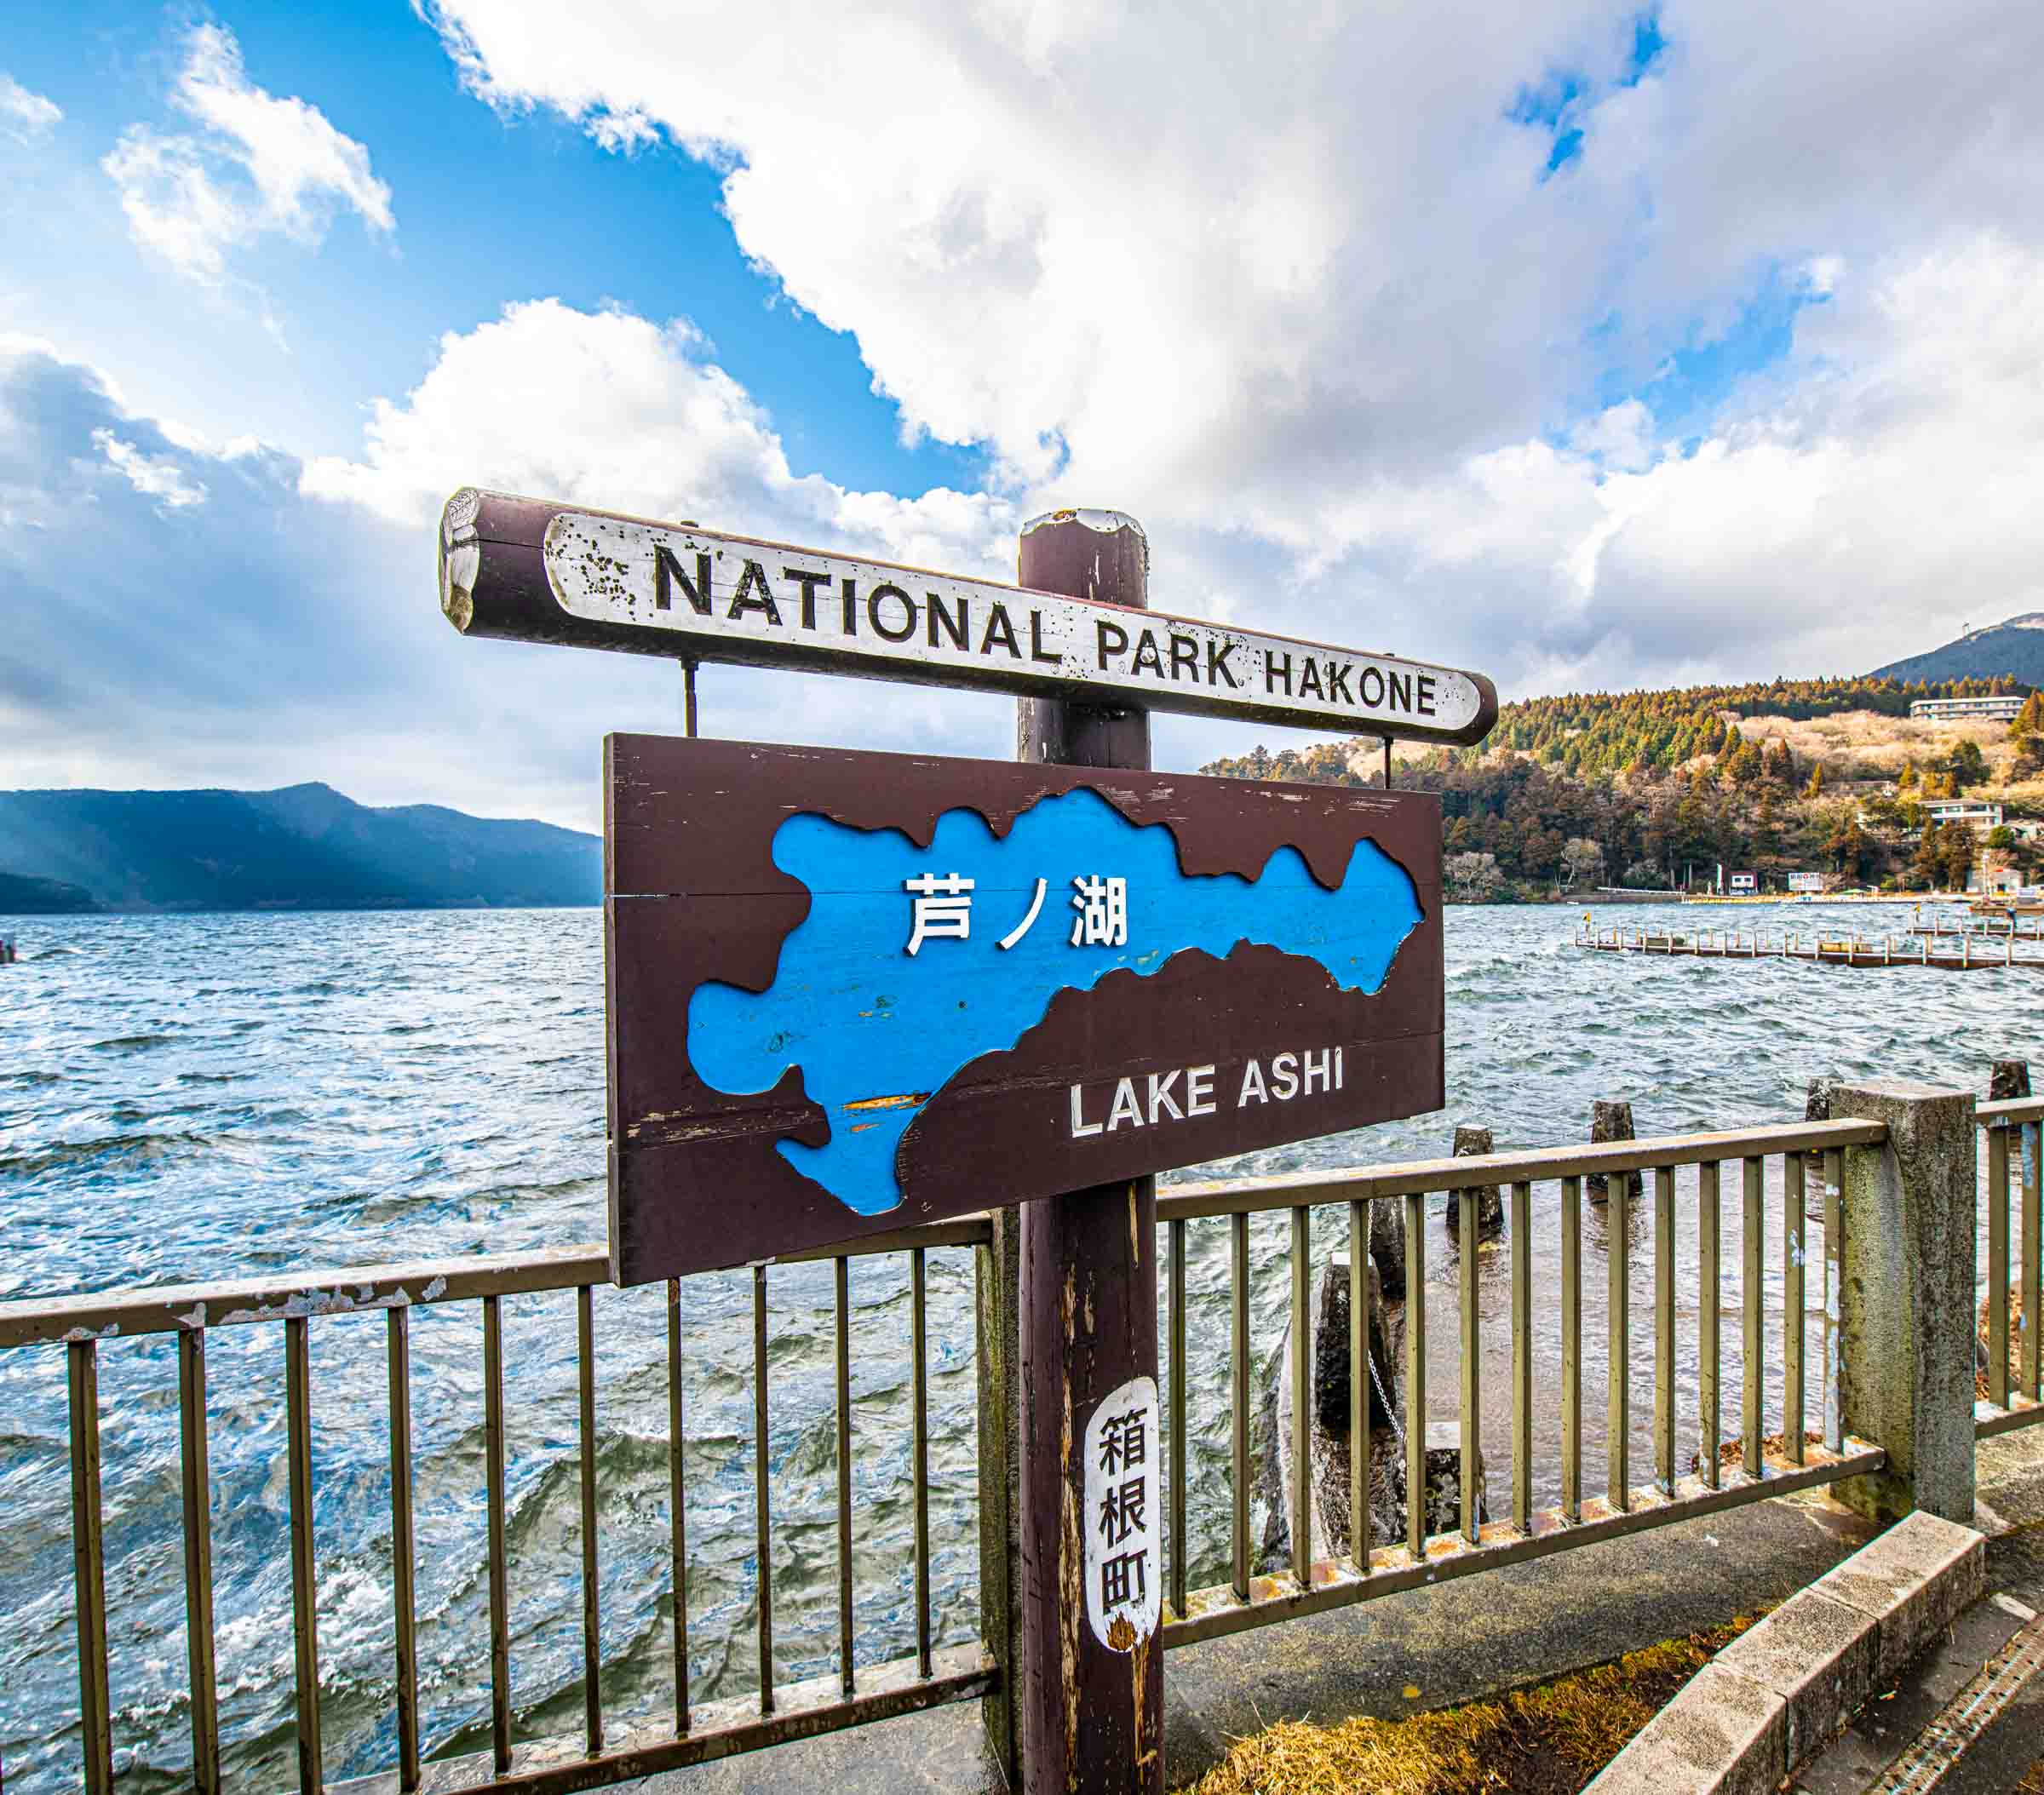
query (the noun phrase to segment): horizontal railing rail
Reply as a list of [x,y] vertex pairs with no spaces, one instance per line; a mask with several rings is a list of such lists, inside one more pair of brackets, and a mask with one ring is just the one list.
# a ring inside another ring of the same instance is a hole
[[[261,1278],[152,1287],[0,1302],[0,1348],[164,1333],[521,1294],[564,1291],[610,1282],[608,1253],[600,1243],[506,1255],[469,1255],[443,1259],[313,1270]],[[867,1236],[843,1247],[808,1249],[778,1258],[770,1263],[785,1265],[872,1256],[909,1250],[983,1245],[990,1238],[990,1221],[983,1213]]]

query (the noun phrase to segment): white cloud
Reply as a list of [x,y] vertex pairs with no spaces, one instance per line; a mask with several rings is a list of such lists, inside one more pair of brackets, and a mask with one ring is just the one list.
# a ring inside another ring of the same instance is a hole
[[852,549],[985,569],[1012,558],[1016,512],[1002,496],[938,490],[916,500],[847,490],[820,476],[792,474],[778,437],[748,393],[704,355],[701,337],[682,319],[663,326],[617,310],[586,313],[549,299],[511,306],[498,320],[443,337],[433,368],[401,404],[382,399],[373,407],[361,458],[319,457],[307,464],[302,489],[313,496],[353,501],[409,529],[428,530],[448,493],[461,485],[483,485],[663,517],[690,517],[758,536],[813,539],[820,534]]
[[[541,301],[443,342],[433,370],[405,399],[378,407],[359,459],[306,462],[246,439],[219,444],[128,410],[103,376],[24,335],[0,335],[0,577],[12,606],[0,643],[0,759],[10,783],[270,785],[320,777],[371,802],[437,801],[591,827],[600,815],[596,767],[606,731],[678,729],[681,680],[668,661],[461,639],[439,616],[432,563],[437,511],[447,491],[468,480],[594,499],[898,559],[999,571],[1012,561],[1016,519],[1002,498],[939,490],[913,501],[791,475],[778,437],[746,393],[710,363],[691,329]],[[705,730],[724,736],[999,754],[1010,737],[1012,708],[1003,701],[855,681],[712,667],[700,676]],[[82,557],[110,575],[81,579]]]
[[33,144],[47,137],[64,117],[61,108],[45,96],[28,89],[7,73],[0,72],[0,133],[22,144]]
[[[105,427],[92,430],[90,439],[109,465],[124,476],[138,493],[160,501],[164,508],[174,510],[202,503],[207,496],[207,487],[189,476],[169,456],[150,456]],[[175,442],[167,430],[166,438]]]
[[135,242],[187,278],[215,287],[227,280],[228,252],[267,233],[279,233],[307,247],[320,244],[336,209],[353,209],[371,230],[387,233],[395,229],[389,188],[372,174],[367,148],[336,129],[318,108],[298,98],[278,98],[247,79],[238,41],[225,26],[209,24],[194,27],[187,42],[185,60],[170,96],[171,106],[201,127],[197,134],[164,135],[140,123],[128,128],[100,164],[115,184]]

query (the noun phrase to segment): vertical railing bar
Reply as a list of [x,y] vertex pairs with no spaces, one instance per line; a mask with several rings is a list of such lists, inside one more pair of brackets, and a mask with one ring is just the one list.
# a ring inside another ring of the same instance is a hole
[[1170,1602],[1174,1614],[1184,1615],[1187,1590],[1186,1534],[1187,1417],[1189,1411],[1186,1355],[1186,1222],[1174,1219],[1168,1225],[1170,1430],[1169,1559]]
[[1290,1285],[1291,1297],[1289,1375],[1292,1413],[1289,1521],[1294,1574],[1301,1590],[1310,1588],[1312,1562],[1312,1418],[1311,1396],[1312,1347],[1311,1331],[1311,1209],[1297,1205],[1290,1210]]
[[840,1255],[834,1261],[835,1302],[835,1363],[841,1686],[847,1698],[856,1694],[853,1550],[851,1394],[850,1385],[848,1256]]
[[1676,1426],[1674,1312],[1674,1168],[1662,1166],[1655,1169],[1655,1297],[1656,1363],[1654,1431],[1656,1483],[1663,1494],[1672,1497],[1674,1490]]
[[1350,1330],[1349,1350],[1350,1406],[1350,1538],[1352,1559],[1359,1575],[1369,1575],[1372,1528],[1369,1504],[1371,1442],[1370,1439],[1371,1330],[1369,1262],[1370,1204],[1364,1199],[1350,1203]]
[[1720,1488],[1721,1429],[1720,1397],[1720,1165],[1714,1160],[1699,1165],[1698,1207],[1699,1267],[1698,1310],[1699,1323],[1699,1455],[1702,1476],[1707,1488]]
[[188,1328],[179,1333],[181,1472],[187,1602],[187,1630],[195,1795],[218,1795],[221,1778],[213,1590],[204,1332]]
[[926,1678],[932,1675],[927,1338],[927,1281],[925,1249],[917,1247],[910,1251],[913,1419],[916,1604],[918,1674]]
[[600,1618],[597,1528],[596,1437],[592,1286],[582,1285],[577,1288],[577,1322],[579,1379],[579,1427],[585,1740],[588,1754],[594,1758],[602,1752],[604,1736],[600,1685]]
[[1238,1601],[1249,1601],[1249,1217],[1245,1212],[1231,1215],[1232,1273],[1232,1336],[1231,1339],[1232,1485],[1232,1545],[1234,1592]]
[[772,1716],[775,1706],[772,1633],[772,1584],[767,1372],[767,1265],[762,1260],[753,1266],[753,1335],[755,1379],[755,1548],[757,1568],[757,1628],[760,1680],[759,1702],[761,1717]]
[[112,1795],[113,1783],[103,1544],[103,1521],[96,1342],[71,1341],[66,1349],[69,1407],[76,1629],[78,1646],[83,1784],[88,1795]]
[[1805,1463],[1806,1290],[1806,1197],[1804,1156],[1793,1149],[1783,1155],[1785,1208],[1784,1270],[1784,1379],[1783,1436],[1787,1462],[1798,1466]]
[[1844,1428],[1842,1399],[1842,1152],[1828,1149],[1824,1156],[1825,1345],[1823,1437],[1826,1449],[1835,1454],[1843,1451]]
[[1996,1125],[1987,1130],[1989,1150],[1988,1184],[1989,1230],[1988,1310],[1989,1401],[2005,1410],[2009,1405],[2008,1345],[2009,1322],[2010,1196],[2007,1128]]
[[1461,1531],[1467,1544],[1478,1544],[1480,1521],[1478,1493],[1480,1458],[1480,1409],[1481,1402],[1480,1335],[1477,1303],[1478,1192],[1474,1188],[1462,1190],[1452,1200],[1459,1202],[1459,1301],[1461,1385],[1460,1450],[1459,1465]]
[[1513,1523],[1524,1532],[1530,1525],[1532,1440],[1531,1427],[1532,1376],[1530,1295],[1530,1183],[1521,1181],[1512,1185],[1510,1217],[1511,1242],[1513,1371]]
[[503,1775],[510,1769],[510,1679],[505,1476],[505,1448],[501,1297],[488,1294],[483,1298],[488,1576],[490,1603],[492,1752],[496,1775]]
[[2032,1400],[2044,1400],[2044,1368],[2040,1360],[2040,1329],[2044,1324],[2044,1240],[2040,1237],[2041,1212],[2044,1207],[2040,1199],[2040,1132],[2037,1123],[2027,1123],[2021,1129],[2018,1149],[2022,1156],[2023,1254],[2023,1382]]
[[289,1511],[293,1594],[297,1750],[301,1795],[317,1795],[323,1785],[319,1677],[311,1449],[308,1319],[295,1315],[285,1320]]
[[420,1786],[416,1617],[416,1551],[411,1400],[410,1307],[399,1305],[387,1310],[387,1360],[391,1476],[392,1540],[397,1716],[400,1791],[408,1795]]
[[687,1734],[690,1725],[686,1540],[685,1496],[685,1439],[681,1345],[680,1282],[677,1277],[667,1280],[669,1442],[674,1691],[676,1733]]
[[1415,1193],[1406,1196],[1406,1289],[1405,1317],[1406,1375],[1405,1412],[1408,1529],[1408,1547],[1415,1561],[1424,1561],[1427,1533],[1425,1460],[1427,1420],[1424,1229],[1425,1195]]
[[1629,1235],[1632,1173],[1628,1170],[1614,1171],[1606,1177],[1607,1315],[1607,1421],[1606,1425],[1607,1500],[1612,1511],[1622,1512],[1629,1509]]
[[1561,1180],[1563,1379],[1562,1502],[1565,1520],[1573,1524],[1582,1520],[1582,1179],[1570,1175]]
[[1765,1245],[1764,1159],[1751,1156],[1743,1161],[1742,1276],[1743,1323],[1742,1416],[1742,1457],[1747,1477],[1759,1479],[1766,1474],[1763,1445],[1765,1429],[1765,1346],[1764,1342]]

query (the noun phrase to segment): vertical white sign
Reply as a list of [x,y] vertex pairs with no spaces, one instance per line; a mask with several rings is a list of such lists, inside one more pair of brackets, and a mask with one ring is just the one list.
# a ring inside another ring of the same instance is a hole
[[1156,1632],[1160,1620],[1162,1571],[1160,1494],[1161,1427],[1156,1379],[1146,1376],[1128,1381],[1098,1403],[1084,1435],[1085,1599],[1088,1620],[1095,1637],[1111,1650],[1130,1652]]

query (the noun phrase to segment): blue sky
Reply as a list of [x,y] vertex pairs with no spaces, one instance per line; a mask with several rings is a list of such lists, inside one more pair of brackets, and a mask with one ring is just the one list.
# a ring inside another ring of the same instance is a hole
[[[584,309],[614,304],[649,318],[685,313],[711,341],[717,359],[778,418],[797,468],[907,494],[975,479],[982,458],[947,444],[904,445],[900,418],[872,389],[854,343],[785,301],[771,272],[747,264],[721,210],[718,172],[663,143],[617,156],[548,112],[503,116],[468,97],[435,31],[406,6],[251,6],[216,15],[233,28],[252,83],[315,104],[339,130],[370,146],[375,174],[391,187],[398,228],[387,238],[342,219],[313,255],[288,242],[266,245],[245,267],[281,323],[282,342],[250,338],[250,296],[219,304],[155,281],[129,239],[114,191],[97,164],[119,132],[138,120],[179,123],[165,100],[194,14],[117,5],[36,9],[5,51],[13,77],[64,108],[65,123],[37,159],[37,182],[61,182],[67,202],[49,232],[9,271],[30,319],[73,320],[130,348],[123,385],[168,390],[228,420],[221,385],[234,395],[233,422],[309,453],[342,453],[357,446],[365,398],[406,390],[427,372],[441,333],[474,329],[514,301],[548,295]],[[164,306],[137,316],[134,284],[140,278]]]
[[[430,608],[431,518],[441,494],[474,481],[965,571],[1007,571],[1019,522],[1052,503],[1114,505],[1145,521],[1157,605],[1482,668],[1511,692],[1862,668],[2040,603],[2044,127],[2025,83],[2044,52],[2039,10],[1998,0],[1863,9],[1535,0],[1524,6],[1280,14],[1246,37],[1229,6],[1187,3],[1164,26],[1121,7],[767,0],[749,9],[585,0],[571,32],[537,0],[169,9],[89,3],[33,9],[0,51],[0,785],[332,782],[373,802],[429,798],[588,823],[602,730],[674,726],[671,668],[457,639]],[[1000,701],[786,676],[720,672],[705,687],[709,727],[734,735],[1003,754],[1009,720]],[[1188,766],[1271,731],[1163,721],[1159,759]]]

